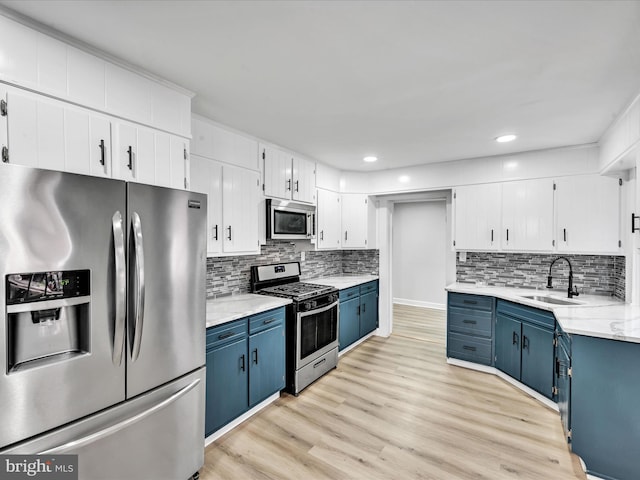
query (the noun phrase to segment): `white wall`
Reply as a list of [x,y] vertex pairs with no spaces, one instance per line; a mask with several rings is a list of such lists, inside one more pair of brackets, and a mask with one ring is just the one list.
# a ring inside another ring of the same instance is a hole
[[435,201],[404,203],[395,203],[393,213],[392,259],[393,283],[393,299],[394,303],[443,308],[446,302],[446,293],[444,289],[447,283],[447,236],[446,201]]

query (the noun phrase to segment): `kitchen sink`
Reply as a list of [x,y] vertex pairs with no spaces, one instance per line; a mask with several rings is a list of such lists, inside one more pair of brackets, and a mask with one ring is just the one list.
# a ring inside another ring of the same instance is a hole
[[526,296],[522,296],[522,298],[528,299],[545,303],[559,305],[579,305],[582,303],[577,301],[566,299],[561,299],[545,295],[530,295]]

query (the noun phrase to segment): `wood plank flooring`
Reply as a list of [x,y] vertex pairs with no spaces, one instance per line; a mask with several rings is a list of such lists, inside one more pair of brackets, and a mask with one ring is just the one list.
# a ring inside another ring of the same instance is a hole
[[200,479],[204,480],[283,479],[431,479],[435,480],[464,479],[585,479],[576,457],[570,453],[564,441],[559,416],[497,377],[448,365],[445,359],[445,311],[395,305],[393,334],[388,338],[373,337],[340,359],[338,368],[320,379],[296,397],[285,394],[273,404],[207,447]]

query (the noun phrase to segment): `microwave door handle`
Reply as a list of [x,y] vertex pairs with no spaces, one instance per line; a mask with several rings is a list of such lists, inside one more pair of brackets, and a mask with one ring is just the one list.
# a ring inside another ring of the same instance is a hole
[[135,305],[134,316],[134,340],[131,354],[132,362],[138,358],[140,351],[142,335],[144,315],[145,293],[144,258],[143,238],[140,218],[137,212],[134,212],[132,216],[132,223],[134,244],[135,256],[135,282],[136,288],[134,298]]
[[115,310],[114,333],[112,360],[113,364],[117,366],[121,365],[123,352],[125,344],[126,299],[126,267],[125,252],[124,233],[122,221],[122,216],[120,211],[116,211],[112,218],[112,230],[114,241],[115,290]]

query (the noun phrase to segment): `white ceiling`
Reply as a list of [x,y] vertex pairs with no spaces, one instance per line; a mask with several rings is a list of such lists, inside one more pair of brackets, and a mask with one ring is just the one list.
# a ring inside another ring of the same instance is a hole
[[[596,142],[615,116],[640,92],[640,1],[172,1],[0,0],[0,4],[195,92],[192,111],[344,170],[371,170]],[[492,139],[505,132],[516,132],[520,138],[509,144],[498,144]],[[375,164],[363,164],[362,157],[373,154],[381,159]]]

